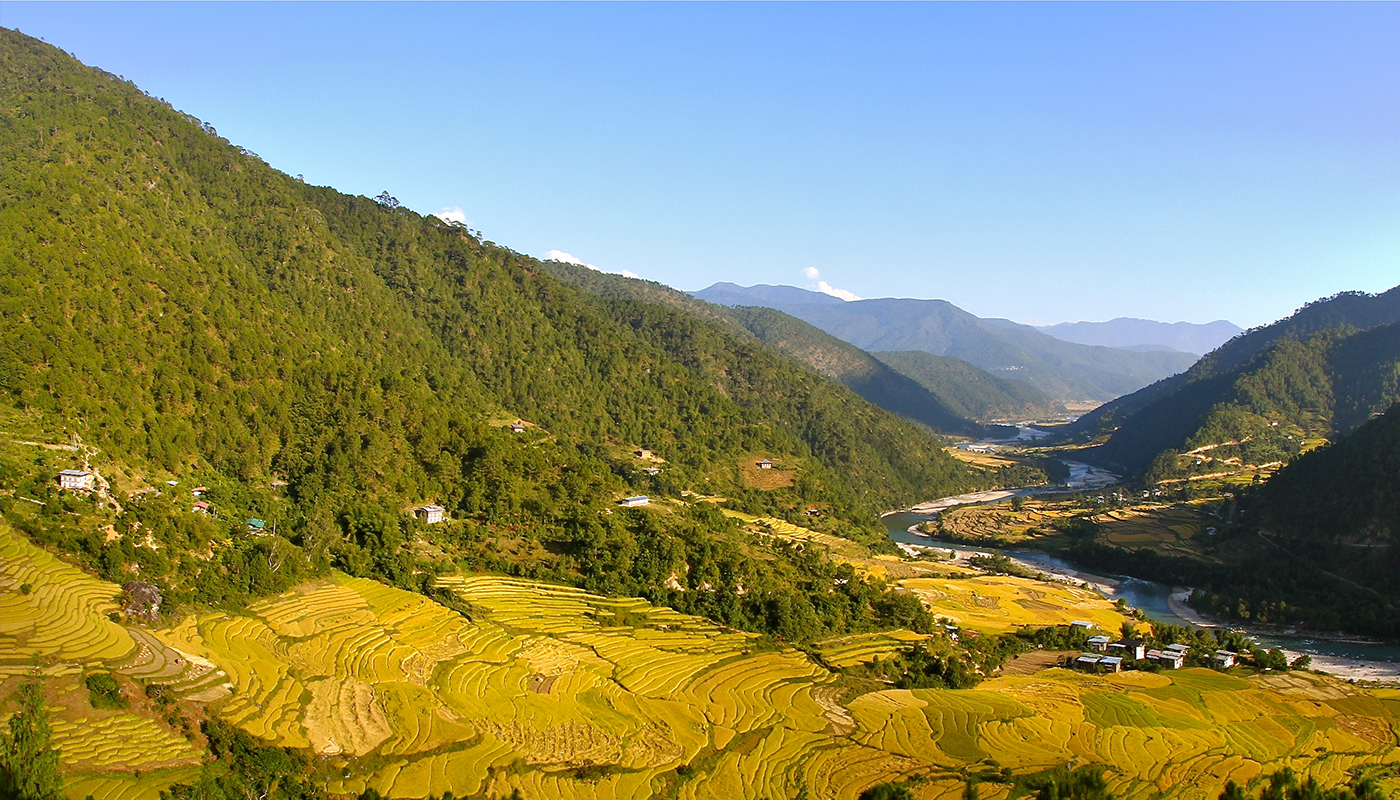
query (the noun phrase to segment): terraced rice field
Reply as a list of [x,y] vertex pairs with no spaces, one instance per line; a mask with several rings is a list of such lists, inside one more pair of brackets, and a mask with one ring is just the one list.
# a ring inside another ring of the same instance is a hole
[[843,669],[892,655],[930,637],[907,630],[858,634],[835,638],[818,643],[817,652],[823,662],[835,669]]
[[756,516],[727,509],[720,509],[725,515],[738,520],[750,532],[819,548],[835,561],[850,564],[863,574],[889,580],[895,580],[950,571],[948,567],[938,568],[925,563],[908,561],[892,555],[870,553],[868,549],[858,543],[836,536],[811,530],[774,517]]
[[943,513],[941,520],[946,531],[956,536],[992,540],[1004,543],[1013,543],[1034,537],[1038,531],[1058,520],[1070,516],[1074,511],[1067,503],[1038,500],[1027,500],[1020,511],[1013,510],[1010,504],[1005,502],[973,505],[952,509]]
[[948,617],[964,627],[984,633],[1001,633],[1026,625],[1041,626],[1066,624],[1075,620],[1087,620],[1106,631],[1117,632],[1126,617],[1116,611],[1111,603],[1094,591],[1058,583],[1050,583],[1008,576],[980,576],[973,578],[918,578],[901,581],[900,586],[919,595],[931,612],[940,617]]
[[[120,587],[97,579],[38,548],[8,528],[0,527],[0,697],[14,691],[36,657],[41,660],[51,695],[64,701],[51,709],[54,745],[60,750],[62,771],[69,776],[97,773],[106,774],[90,792],[100,800],[155,797],[155,791],[116,776],[137,771],[167,770],[197,763],[203,755],[183,737],[153,719],[133,713],[98,710],[91,707],[81,681],[88,671],[108,671],[145,681],[178,683],[185,680],[201,690],[223,683],[223,673],[212,665],[197,665],[161,644],[145,630],[113,622],[107,615],[116,610]],[[188,694],[175,686],[177,695]]]
[[1182,555],[1199,556],[1204,553],[1199,540],[1206,535],[1207,525],[1199,511],[1193,508],[1129,508],[1097,515],[1092,519],[1102,526],[1102,539],[1108,543],[1128,550],[1151,549],[1169,555]]
[[[1194,669],[1163,675],[1090,676],[1057,669],[993,679],[970,691],[884,690],[845,699],[835,675],[804,655],[635,599],[603,598],[574,589],[499,577],[454,577],[440,581],[471,608],[471,618],[414,594],[337,574],[252,606],[244,615],[206,613],[154,633],[153,642],[134,635],[126,668],[154,674],[202,659],[221,668],[236,691],[209,708],[267,741],[318,752],[333,793],[357,793],[370,786],[392,798],[440,794],[504,796],[517,788],[525,798],[640,798],[673,792],[676,797],[749,799],[808,796],[852,800],[874,783],[917,778],[917,797],[960,797],[964,767],[994,761],[1024,774],[1069,761],[1103,764],[1119,797],[1215,798],[1226,779],[1245,781],[1285,764],[1335,784],[1357,763],[1400,763],[1400,691],[1365,691],[1325,677],[1294,674],[1245,678]],[[150,757],[152,749],[178,762],[184,742],[149,719],[119,712],[86,721],[61,718],[54,727],[69,760],[69,796],[116,800],[146,800],[183,774]],[[1077,617],[1094,618],[1073,589],[1012,579],[948,580],[1035,616],[1046,609],[1011,602],[1029,598]],[[823,642],[826,659],[853,663],[910,641],[914,634],[897,631]],[[966,602],[994,627],[1015,624],[1006,616]],[[1004,798],[1005,786],[985,784],[983,797]],[[138,780],[130,765],[141,758],[146,766]]]

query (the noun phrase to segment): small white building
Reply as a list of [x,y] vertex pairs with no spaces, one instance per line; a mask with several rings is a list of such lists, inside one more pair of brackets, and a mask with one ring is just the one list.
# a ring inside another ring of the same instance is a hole
[[1099,661],[1097,666],[1103,670],[1115,673],[1121,672],[1123,658],[1116,656],[1104,656]]
[[510,425],[509,428],[512,433],[521,433],[525,431],[525,425],[519,422]]
[[1235,665],[1238,654],[1233,652],[1221,649],[1216,651],[1213,657],[1217,666],[1223,669],[1227,669]]
[[414,510],[414,515],[428,524],[435,524],[444,521],[445,517],[446,509],[437,505],[425,505]]
[[756,468],[766,470],[773,468],[773,462],[767,459],[763,459],[756,462]]
[[[1071,630],[1078,629],[1087,631],[1093,627],[1091,621],[1075,620],[1070,623]],[[986,554],[978,554],[982,556]]]
[[70,469],[60,471],[58,478],[60,489],[79,490],[90,490],[92,487],[93,475],[86,471]]
[[647,467],[642,470],[643,473],[649,476],[654,476],[660,474],[662,470],[656,467]]
[[648,496],[631,496],[618,501],[618,505],[624,507],[632,507],[643,506],[649,504],[650,500]]
[[1107,646],[1107,651],[1122,654],[1125,659],[1131,657],[1132,660],[1141,660],[1145,658],[1146,654],[1146,648],[1143,643],[1121,641],[1112,643]]
[[1088,640],[1089,648],[1094,651],[1101,652],[1107,652],[1111,639],[1107,636],[1100,635],[1091,637]]
[[1172,669],[1179,669],[1184,665],[1185,653],[1180,651],[1166,651],[1153,649],[1155,650],[1149,650],[1146,654],[1147,659],[1157,663],[1164,667]]

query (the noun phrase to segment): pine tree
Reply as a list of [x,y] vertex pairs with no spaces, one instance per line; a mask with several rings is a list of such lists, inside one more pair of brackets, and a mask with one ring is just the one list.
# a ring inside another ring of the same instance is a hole
[[8,734],[0,733],[0,795],[25,800],[63,800],[62,783],[58,772],[59,752],[51,747],[51,729],[42,692],[42,685],[37,676],[23,682],[20,693],[21,709],[9,719]]

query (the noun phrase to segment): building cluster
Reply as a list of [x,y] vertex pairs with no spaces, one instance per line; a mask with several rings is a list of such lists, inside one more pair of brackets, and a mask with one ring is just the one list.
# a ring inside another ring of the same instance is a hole
[[[1180,669],[1185,666],[1186,657],[1192,648],[1183,644],[1171,644],[1158,649],[1148,649],[1144,643],[1126,640],[1116,641],[1106,635],[1096,635],[1088,639],[1088,650],[1074,660],[1074,667],[1089,671],[1106,672],[1119,672],[1124,664],[1145,660],[1166,669]],[[1216,650],[1212,658],[1218,668],[1225,669],[1236,665],[1238,654],[1225,650]],[[1075,621],[1071,627],[1088,627],[1088,623]]]

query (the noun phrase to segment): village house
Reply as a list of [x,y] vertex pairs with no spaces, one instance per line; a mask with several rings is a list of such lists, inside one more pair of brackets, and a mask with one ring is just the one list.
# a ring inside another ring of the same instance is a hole
[[1107,652],[1111,639],[1107,636],[1099,635],[1088,638],[1088,643],[1090,650],[1101,652]]
[[1172,669],[1180,669],[1184,664],[1185,656],[1184,652],[1172,650],[1166,651],[1153,649],[1146,652],[1146,658],[1164,667]]
[[[1075,620],[1070,622],[1070,627],[1072,631],[1076,629],[1087,631],[1093,627],[1092,622],[1080,620]],[[980,553],[976,555],[982,556],[989,555]]]
[[1116,673],[1121,672],[1123,659],[1117,656],[1104,656],[1098,661],[1098,666],[1101,670]]
[[662,470],[656,467],[643,468],[642,472],[647,475],[652,476],[658,475]]
[[773,468],[773,462],[767,459],[763,459],[756,462],[756,468],[766,470]]
[[263,520],[256,518],[247,518],[246,523],[248,533],[256,536],[265,534],[265,528],[266,524]]
[[1096,670],[1100,661],[1103,656],[1093,653],[1082,653],[1079,657],[1075,659],[1074,666],[1079,669],[1090,671]]
[[208,515],[213,513],[213,506],[209,503],[201,500],[193,502],[192,509],[192,513],[199,513]]
[[436,505],[426,505],[421,507],[414,509],[414,516],[428,524],[435,524],[443,521],[445,518],[446,508]]
[[92,486],[93,475],[86,471],[70,469],[64,469],[58,475],[59,489],[78,490],[90,490]]
[[1227,669],[1235,665],[1238,654],[1233,652],[1221,649],[1216,651],[1213,657],[1217,666],[1222,669]]
[[517,422],[510,425],[509,428],[512,433],[521,433],[525,431],[525,426],[522,422]]
[[632,507],[643,506],[649,504],[650,500],[648,496],[631,496],[618,501],[618,505],[624,507]]
[[1131,660],[1143,660],[1146,656],[1146,647],[1143,643],[1133,642],[1121,641],[1112,643],[1107,646],[1107,651],[1117,653],[1121,652],[1124,658],[1131,658]]
[[196,499],[202,498],[204,494],[208,492],[209,488],[205,486],[196,486],[191,491],[191,495]]
[[652,451],[642,448],[644,449],[638,449],[634,451],[634,455],[638,458],[643,459],[649,459],[653,457]]

